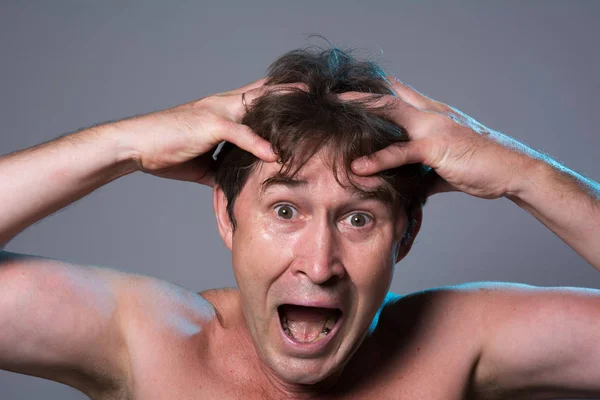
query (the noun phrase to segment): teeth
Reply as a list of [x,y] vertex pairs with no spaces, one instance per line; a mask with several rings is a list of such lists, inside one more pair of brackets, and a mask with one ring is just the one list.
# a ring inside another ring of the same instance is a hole
[[337,319],[338,318],[330,317],[325,321],[325,323],[323,327],[323,331],[327,331],[328,334],[334,327],[337,322]]
[[321,333],[327,335],[331,330],[331,329],[327,327],[327,325],[331,318],[329,316],[325,321],[323,325]]
[[[332,318],[328,317],[325,321],[322,329],[317,338],[313,342],[321,339],[327,336],[335,325],[336,321]],[[284,331],[289,337],[294,338],[288,326],[286,317],[282,315],[281,320],[281,324]]]
[[289,329],[287,322],[287,319],[284,315],[282,318],[281,316],[281,321],[282,327],[285,333],[289,336],[293,338],[293,336],[290,330]]

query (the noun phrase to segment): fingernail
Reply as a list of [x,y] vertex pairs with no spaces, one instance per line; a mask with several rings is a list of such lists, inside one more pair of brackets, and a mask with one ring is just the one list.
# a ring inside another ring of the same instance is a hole
[[353,161],[351,166],[352,168],[355,172],[363,172],[366,167],[366,162],[363,160],[355,160],[357,161]]
[[268,152],[269,156],[268,158],[273,161],[275,161],[279,159],[279,155],[270,147]]

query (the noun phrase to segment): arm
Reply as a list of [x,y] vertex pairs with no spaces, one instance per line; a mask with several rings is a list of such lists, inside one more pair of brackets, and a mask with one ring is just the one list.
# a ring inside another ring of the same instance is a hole
[[44,258],[1,252],[0,260],[0,369],[41,377],[66,384],[79,390],[94,399],[101,394],[116,393],[129,387],[129,363],[125,337],[123,312],[124,296],[128,293],[122,289],[131,278],[126,274],[111,270],[94,267],[85,267]]
[[472,389],[476,399],[497,399],[501,398],[528,399],[598,398],[600,393],[600,290],[569,287],[538,287],[527,285],[492,282],[478,282],[458,286],[461,290],[468,292],[466,309],[477,310],[471,315],[479,315],[474,327],[481,339],[478,361],[473,370]]
[[[125,274],[78,266],[54,260],[0,251],[0,369],[42,377],[64,383],[94,397],[100,393],[113,392],[127,386],[127,356],[119,310],[118,283],[123,280]],[[116,136],[106,128],[88,130],[0,158],[0,202],[3,211],[0,215],[0,244],[5,243],[28,226],[107,183],[134,170],[136,165],[129,161],[125,148],[121,149]]]
[[[0,369],[47,378],[70,385],[93,397],[102,394],[121,394],[129,387],[130,375],[129,353],[131,336],[135,334],[135,320],[152,314],[155,328],[168,314],[172,320],[178,308],[185,315],[207,315],[207,302],[168,283],[122,273],[114,270],[75,265],[55,260],[0,251]],[[199,100],[170,109],[90,129],[35,147],[0,157],[0,244],[4,244],[28,226],[113,180],[139,169],[161,177],[211,184],[210,164],[204,156],[220,142],[227,140],[267,161],[275,161],[270,144],[239,123],[244,112],[239,90],[248,92],[247,98],[259,96],[261,81],[244,88]]]
[[531,167],[523,171],[513,191],[505,196],[530,213],[557,235],[600,272],[600,185],[564,167],[550,159],[541,159],[533,161]]
[[38,146],[13,153],[0,158],[0,204],[2,208],[0,215],[0,248],[27,227],[109,182],[136,170],[132,149],[129,150],[113,128],[107,126],[83,131]]
[[[354,161],[353,168],[357,174],[365,175],[411,163],[422,163],[434,169],[430,176],[430,194],[451,191],[461,191],[470,195],[487,199],[507,197],[532,214],[600,271],[600,186],[504,134],[487,128],[455,108],[426,97],[393,79],[391,84],[398,96],[379,100],[388,107],[383,112],[385,117],[405,127],[411,140],[382,150],[369,157]],[[500,283],[466,284],[460,289],[469,293],[465,298],[464,309],[477,316],[475,326],[480,353],[473,371],[473,387],[479,398],[523,398],[532,399],[582,396],[589,398],[600,396],[600,290],[578,288],[539,288],[531,286]],[[349,100],[365,95],[347,94]]]

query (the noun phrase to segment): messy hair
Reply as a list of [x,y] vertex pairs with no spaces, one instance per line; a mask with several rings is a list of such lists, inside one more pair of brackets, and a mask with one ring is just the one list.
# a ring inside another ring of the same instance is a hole
[[[353,179],[350,166],[354,159],[371,154],[392,144],[409,140],[406,129],[380,116],[384,106],[374,106],[373,101],[384,95],[395,95],[390,86],[382,69],[375,62],[353,58],[350,50],[344,51],[334,48],[309,47],[288,52],[281,56],[268,68],[265,85],[275,85],[293,83],[303,83],[305,88],[273,90],[253,101],[241,122],[249,127],[260,136],[270,142],[281,163],[277,178],[290,178],[297,174],[311,157],[325,147],[331,156],[330,165],[337,181],[341,186],[340,173],[356,189],[362,192],[368,192],[367,188],[362,187]],[[258,158],[228,142],[219,152],[215,161],[216,181],[226,195],[228,215],[235,230],[234,203],[250,175],[262,161]],[[414,222],[413,211],[425,203],[426,198],[423,178],[428,169],[420,164],[410,164],[378,173],[393,196],[393,206],[403,208],[409,217],[409,224],[403,241],[408,239]],[[345,92],[364,92],[374,94],[360,100],[342,101],[335,95]]]

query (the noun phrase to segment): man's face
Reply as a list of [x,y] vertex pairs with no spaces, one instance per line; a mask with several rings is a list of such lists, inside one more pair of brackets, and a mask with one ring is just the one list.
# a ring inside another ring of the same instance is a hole
[[[327,151],[321,151],[307,162],[293,180],[274,180],[269,184],[263,183],[278,172],[281,166],[276,163],[263,164],[252,173],[235,202],[234,210],[237,226],[228,244],[232,251],[234,272],[240,292],[247,326],[262,360],[277,377],[286,383],[311,384],[322,381],[343,367],[363,340],[375,314],[382,303],[390,286],[399,243],[407,225],[406,214],[393,209],[389,200],[364,197],[353,186],[342,187],[336,180],[326,157]],[[367,188],[383,187],[383,180],[375,177],[356,177],[356,182]]]

